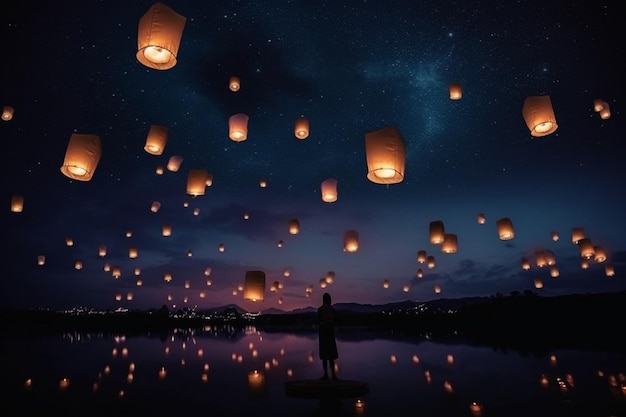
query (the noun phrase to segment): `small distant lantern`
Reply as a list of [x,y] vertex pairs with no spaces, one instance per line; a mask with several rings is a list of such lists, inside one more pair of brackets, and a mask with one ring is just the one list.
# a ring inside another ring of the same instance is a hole
[[184,200],[183,203],[183,207],[188,208],[189,206],[189,202],[188,200]]
[[183,161],[183,157],[179,155],[174,155],[170,157],[168,162],[166,166],[167,169],[172,172],[177,172],[179,169]]
[[611,117],[611,113],[609,104],[607,102],[603,102],[603,108],[599,111],[600,117],[601,119],[605,120],[610,118]]
[[11,201],[11,212],[18,213],[22,213],[24,204],[24,200],[23,196],[19,195],[13,195]]
[[536,265],[541,268],[547,265],[547,260],[545,254],[546,253],[542,250],[536,250],[535,253]]
[[434,293],[436,294],[440,294],[442,290],[441,286],[437,284],[437,285],[434,286]]
[[101,144],[99,136],[90,134],[81,134],[75,133],[72,134],[67,147],[63,164],[60,169],[64,175],[72,179],[80,181],[90,181],[92,178],[99,162],[102,151]]
[[185,280],[184,284],[184,288],[187,289],[189,289],[191,286],[190,280]]
[[259,181],[259,186],[262,188],[266,188],[267,186],[267,180],[263,178],[262,177]]
[[574,227],[573,229],[572,227],[572,243],[574,244],[578,244],[578,243],[581,239],[585,238],[585,233],[583,228],[578,227]]
[[98,249],[98,256],[101,257],[105,257],[107,254],[107,249],[106,245],[100,245]]
[[583,270],[587,270],[589,267],[590,266],[589,261],[588,259],[582,259],[581,262],[581,267]]
[[416,273],[417,278],[421,279],[422,277],[423,279],[423,270],[420,268],[419,268]]
[[132,232],[131,230],[127,230],[125,233],[125,236],[128,238],[132,237]]
[[320,278],[319,281],[320,288],[324,289],[325,288],[326,288],[328,284],[325,278]]
[[198,208],[194,208],[193,213],[194,216],[198,216],[200,213],[200,209]]
[[213,175],[211,173],[207,173],[206,184],[207,188],[208,187],[212,186],[213,182]]
[[429,238],[431,244],[438,245],[442,243],[444,239],[445,230],[444,223],[439,220],[430,222],[429,227]]
[[162,175],[164,173],[164,169],[162,165],[161,167],[160,165],[156,167],[155,172],[158,175]]
[[394,127],[387,127],[373,132],[369,132],[365,134],[365,145],[367,168],[367,178],[372,182],[379,184],[393,184],[402,182],[404,178],[406,153],[405,143],[398,130]]
[[383,288],[388,289],[390,286],[390,280],[388,279],[384,279],[383,282]]
[[486,222],[486,218],[484,214],[483,213],[479,213],[477,216],[477,223],[480,224],[485,224]]
[[103,270],[106,272],[110,272],[111,271],[111,267],[110,264],[105,262],[103,266]]
[[335,279],[335,277],[336,275],[334,271],[329,271],[327,274],[325,279],[328,284],[333,284]]
[[186,21],[186,17],[182,16],[161,2],[158,2],[153,4],[147,12],[143,15],[139,21],[138,30],[138,50],[135,56],[139,62],[149,68],[160,70],[165,70],[170,69],[176,65],[178,52],[184,28]]
[[309,124],[308,120],[304,117],[298,117],[295,122],[294,133],[297,139],[303,140],[307,138],[309,135]]
[[534,278],[534,287],[537,289],[542,289],[543,287],[543,280],[540,278]]
[[336,202],[338,197],[337,188],[337,180],[333,178],[328,178],[321,183],[321,197],[323,201],[329,203]]
[[355,253],[358,251],[359,247],[358,238],[359,240],[359,233],[355,230],[348,230],[344,232],[344,252]]
[[612,277],[615,275],[615,271],[614,266],[610,264],[606,264],[605,267],[605,275],[608,277]]
[[430,270],[431,269],[435,268],[436,264],[434,256],[430,255],[427,258],[427,266]]
[[59,383],[59,389],[64,391],[68,389],[70,384],[70,380],[67,378],[62,378]]
[[225,245],[222,243],[221,242],[218,246],[218,251],[220,252],[224,252],[225,250]]
[[544,96],[530,96],[525,99],[522,111],[523,117],[530,132],[533,137],[540,137],[548,135],[556,131],[558,127],[552,105],[550,96],[546,95]]
[[298,234],[300,230],[300,225],[298,220],[296,219],[290,219],[289,222],[288,228],[289,234],[294,235]]
[[76,270],[81,270],[83,267],[83,262],[80,260],[76,260],[75,262],[75,266],[74,266]]
[[560,237],[558,232],[556,231],[552,231],[551,233],[551,237],[552,241],[556,242],[559,241]]
[[135,267],[134,270],[134,274],[135,276],[139,276],[141,273],[141,269],[139,267]]
[[172,273],[168,272],[167,271],[164,275],[164,281],[169,283],[170,282],[171,282],[173,278]]
[[265,283],[265,273],[262,271],[246,271],[244,286],[243,292],[244,290],[243,298],[248,300],[255,301],[264,301]]
[[37,259],[37,265],[42,266],[46,263],[45,262],[46,259],[44,255],[39,255]]
[[120,278],[122,274],[121,271],[121,267],[119,266],[113,266],[111,272],[112,272],[112,276],[116,279]]
[[235,92],[239,91],[241,87],[240,78],[236,76],[231,76],[229,80],[229,89],[234,92]]
[[172,232],[172,228],[171,224],[163,224],[162,227],[162,236],[167,237],[171,236]]
[[545,260],[547,265],[552,266],[556,264],[556,256],[552,251],[548,250],[544,250],[544,254]]
[[555,278],[559,277],[560,273],[560,272],[558,268],[559,267],[553,266],[550,269],[550,273],[551,277]]
[[592,242],[591,239],[587,238],[583,238],[578,241],[578,245],[580,252],[581,257],[586,259],[590,259],[594,257],[595,253],[594,247]]
[[68,236],[68,237],[65,238],[66,246],[70,247],[74,245],[74,241],[73,238]]
[[243,215],[244,220],[249,220],[250,216],[251,215],[247,212],[246,211]]
[[151,125],[149,129],[144,147],[144,150],[148,153],[154,155],[161,155],[165,148],[167,142],[168,136],[168,130],[166,126],[158,125]]
[[128,301],[132,301],[134,298],[134,293],[132,292],[128,292],[126,296],[126,300]]
[[229,119],[229,138],[236,142],[241,142],[247,140],[248,132],[248,123],[249,117],[245,114],[240,113],[232,115]]
[[157,201],[153,201],[152,205],[151,206],[150,210],[155,213],[158,212],[161,206],[161,203]]
[[410,290],[410,285],[408,284],[404,284],[403,287],[403,292],[408,293]]
[[450,254],[452,253],[456,253],[458,248],[458,239],[456,234],[446,233],[444,235],[444,239],[441,245],[441,251],[444,253]]
[[483,413],[483,406],[479,403],[475,402],[471,402],[469,406],[471,414],[475,417],[482,417]]
[[527,258],[522,258],[521,261],[521,268],[524,270],[530,270],[531,267],[530,262]]
[[14,112],[14,108],[10,106],[7,105],[3,106],[1,117],[1,119],[4,121],[9,121],[13,118]]
[[130,249],[129,247],[129,252],[128,254],[129,258],[134,259],[138,257],[138,248],[136,247],[131,247]]
[[193,255],[193,252],[190,248],[187,252],[187,256],[190,257],[194,256]]
[[205,194],[206,182],[208,174],[207,170],[202,169],[193,168],[189,170],[187,181],[187,194],[195,197]]
[[424,250],[418,250],[417,255],[417,262],[420,263],[425,263],[427,258],[427,252]]
[[143,284],[143,280],[140,278],[139,277],[136,281],[136,286],[142,286]]
[[449,85],[449,98],[452,100],[458,100],[462,98],[462,87],[460,83],[454,82]]
[[211,267],[207,267],[204,271],[204,275],[208,277],[209,276],[210,276],[212,272],[212,268]]
[[593,108],[595,112],[600,112],[604,107],[604,100],[600,98],[596,98],[598,99],[594,99],[593,104]]
[[511,219],[507,217],[500,219],[496,222],[498,234],[500,240],[509,240],[513,239],[515,235],[513,225]]
[[286,277],[290,277],[291,275],[291,269],[289,268],[285,268],[283,271],[283,276]]
[[280,248],[282,248],[284,244],[285,243],[281,240],[280,239],[277,243],[277,247]]

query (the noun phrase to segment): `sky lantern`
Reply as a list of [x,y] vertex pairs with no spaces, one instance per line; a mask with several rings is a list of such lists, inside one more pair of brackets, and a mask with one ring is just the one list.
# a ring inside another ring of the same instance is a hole
[[308,119],[303,116],[297,118],[295,122],[294,133],[297,139],[303,140],[309,137],[309,123]]
[[559,277],[560,273],[559,268],[555,266],[551,266],[550,269],[550,273],[551,277],[555,278]]
[[442,290],[441,286],[437,284],[435,285],[434,286],[434,293],[436,294],[440,294]]
[[390,280],[388,279],[384,279],[383,282],[383,287],[384,289],[388,289],[390,286]]
[[289,220],[288,228],[289,234],[294,235],[298,234],[300,230],[300,225],[298,220],[294,218]]
[[135,276],[139,276],[141,273],[141,268],[137,267],[135,267],[134,270],[134,274]]
[[500,240],[509,240],[513,239],[515,235],[513,225],[511,219],[506,217],[500,219],[496,222],[498,234]]
[[111,270],[111,268],[110,264],[105,262],[103,265],[103,271],[108,272],[112,271]]
[[581,260],[581,268],[584,270],[586,270],[590,267],[589,260],[585,258]]
[[530,132],[532,137],[540,137],[548,135],[556,131],[558,127],[549,94],[542,96],[530,96],[525,99],[522,111],[523,117]]
[[608,277],[612,277],[615,275],[615,271],[614,266],[610,264],[606,264],[605,267],[605,275]]
[[74,241],[72,237],[68,236],[65,239],[66,246],[70,247],[74,245]]
[[37,265],[42,266],[45,264],[46,257],[43,255],[39,255],[37,259]]
[[194,197],[205,194],[206,184],[208,173],[205,169],[192,168],[189,171],[187,179],[187,194],[194,196]]
[[427,252],[424,250],[418,250],[417,255],[417,262],[420,263],[425,263],[427,258]]
[[220,243],[218,246],[218,250],[219,252],[223,252],[225,251],[225,247],[224,243]]
[[162,225],[162,236],[167,237],[171,236],[172,232],[172,228],[171,224],[167,223]]
[[458,239],[456,234],[446,233],[445,232],[443,241],[441,245],[441,251],[444,253],[450,254],[452,253],[456,253],[458,248]]
[[604,100],[600,98],[596,98],[593,102],[593,108],[595,112],[600,112],[604,107]]
[[158,201],[153,201],[150,208],[151,212],[155,212],[154,213],[158,212],[161,206],[161,203]]
[[358,251],[359,247],[358,238],[359,240],[359,233],[355,230],[346,230],[344,233],[344,247],[343,252],[354,253]]
[[431,244],[438,245],[442,243],[444,239],[445,229],[444,224],[441,220],[438,220],[430,222],[429,227],[429,239]]
[[434,256],[430,255],[427,258],[427,263],[426,263],[428,268],[431,269],[435,268],[436,264],[436,262]]
[[81,260],[77,260],[76,259],[74,268],[77,270],[81,270],[83,267],[83,262]]
[[174,155],[170,157],[168,162],[166,166],[167,169],[172,172],[177,172],[179,169],[183,161],[183,157],[179,155]]
[[129,258],[134,259],[138,257],[138,248],[133,246],[129,248],[129,252],[128,254]]
[[111,270],[112,276],[116,279],[120,278],[122,274],[121,271],[121,267],[116,265],[117,266],[113,266]]
[[143,149],[148,153],[154,155],[161,155],[163,152],[167,142],[168,136],[168,130],[166,126],[158,125],[151,125],[147,135],[145,144]]
[[452,100],[460,100],[462,97],[462,88],[461,84],[457,82],[454,82],[449,84],[449,98]]
[[524,270],[530,270],[531,267],[530,262],[527,258],[523,257],[521,260],[521,268]]
[[125,233],[125,235],[127,238],[131,238],[132,236],[132,230],[127,230]]
[[320,288],[324,289],[325,288],[326,288],[328,284],[325,278],[320,278],[319,281]]
[[265,178],[261,178],[259,181],[259,186],[262,188],[266,188],[267,186],[267,180]]
[[585,233],[583,228],[578,227],[574,227],[573,229],[572,227],[572,243],[574,244],[578,244],[578,243],[581,239],[585,238]]
[[543,267],[547,265],[547,260],[546,258],[545,251],[541,250],[537,250],[536,252],[535,250],[535,255],[536,263],[537,267]]
[[265,273],[262,271],[254,270],[252,271],[246,271],[243,293],[243,298],[248,300],[255,301],[264,301],[265,283]]
[[13,117],[14,112],[14,108],[10,106],[7,105],[3,106],[1,117],[1,119],[4,121],[10,121]]
[[328,178],[321,183],[321,197],[323,201],[329,203],[336,202],[338,197],[337,186],[337,180],[334,178]]
[[158,2],[153,4],[147,12],[140,18],[138,28],[138,50],[136,54],[137,60],[144,65],[149,68],[160,70],[166,70],[175,66],[177,62],[177,57],[182,35],[186,21],[186,17],[182,16],[161,2]]
[[102,151],[101,144],[99,136],[90,134],[81,134],[75,133],[71,135],[66,151],[64,160],[60,170],[66,176],[72,179],[80,181],[89,181],[93,176],[100,159]]
[[164,173],[164,169],[163,166],[160,165],[155,168],[155,173],[158,175],[162,175]]
[[326,275],[325,279],[328,284],[333,284],[335,279],[336,273],[333,271],[328,271],[327,275]]
[[552,231],[551,233],[551,237],[552,241],[556,242],[559,241],[560,237],[559,233],[556,231]]
[[207,188],[208,187],[212,186],[213,182],[213,175],[211,173],[207,173],[206,184]]
[[544,285],[543,282],[544,281],[540,278],[534,278],[533,282],[536,289],[542,289]]
[[546,262],[548,266],[551,266],[556,264],[556,255],[550,250],[544,250],[544,255]]
[[479,213],[477,216],[477,223],[480,224],[485,224],[486,222],[486,218],[484,214],[483,213]]
[[229,138],[233,141],[237,142],[241,142],[246,140],[248,135],[248,122],[249,118],[246,114],[240,113],[232,115],[229,119]]
[[578,241],[578,245],[580,252],[581,257],[587,259],[589,259],[594,258],[595,252],[593,244],[590,238],[583,238]]
[[107,249],[106,245],[100,245],[98,249],[98,256],[101,257],[105,257],[107,253]]
[[606,261],[607,257],[606,252],[603,247],[599,246],[594,246],[594,261],[598,263],[601,263]]
[[607,102],[603,102],[603,108],[599,111],[600,117],[601,119],[605,120],[610,118],[611,117],[611,113],[609,104]]
[[212,272],[212,268],[210,267],[206,267],[204,271],[204,275],[208,277],[210,276]]
[[24,200],[23,196],[19,195],[13,195],[11,201],[11,206],[10,204],[11,212],[19,213],[23,212]]
[[241,86],[240,78],[236,76],[231,76],[229,80],[229,89],[234,92],[236,92],[240,90]]
[[404,178],[406,154],[405,143],[398,130],[394,127],[387,127],[371,132],[365,133],[365,147],[367,167],[367,178],[372,182],[379,184],[393,184],[402,182]]
[[170,282],[172,281],[173,277],[172,273],[170,272],[166,272],[164,275],[164,281],[169,283]]

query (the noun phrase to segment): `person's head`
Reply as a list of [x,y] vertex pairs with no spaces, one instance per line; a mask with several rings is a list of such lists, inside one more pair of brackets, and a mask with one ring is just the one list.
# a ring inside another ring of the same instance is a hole
[[331,295],[327,292],[325,293],[324,293],[322,298],[323,304],[331,304]]

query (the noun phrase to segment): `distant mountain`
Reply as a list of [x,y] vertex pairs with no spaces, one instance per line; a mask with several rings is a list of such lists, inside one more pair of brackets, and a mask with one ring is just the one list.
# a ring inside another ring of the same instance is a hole
[[207,308],[202,310],[201,313],[224,314],[224,312],[229,311],[234,311],[238,313],[239,314],[247,313],[249,312],[236,304],[228,304],[226,305],[220,306],[212,308]]

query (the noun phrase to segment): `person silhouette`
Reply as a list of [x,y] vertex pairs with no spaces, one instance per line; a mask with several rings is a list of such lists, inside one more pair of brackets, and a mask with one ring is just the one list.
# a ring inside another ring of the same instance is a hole
[[335,360],[338,359],[338,353],[335,335],[335,309],[332,304],[330,294],[326,292],[322,297],[322,305],[317,309],[318,319],[318,331],[319,357],[322,361],[324,375],[319,379],[324,380],[329,380],[328,367],[330,369],[332,380],[338,380],[335,371]]

